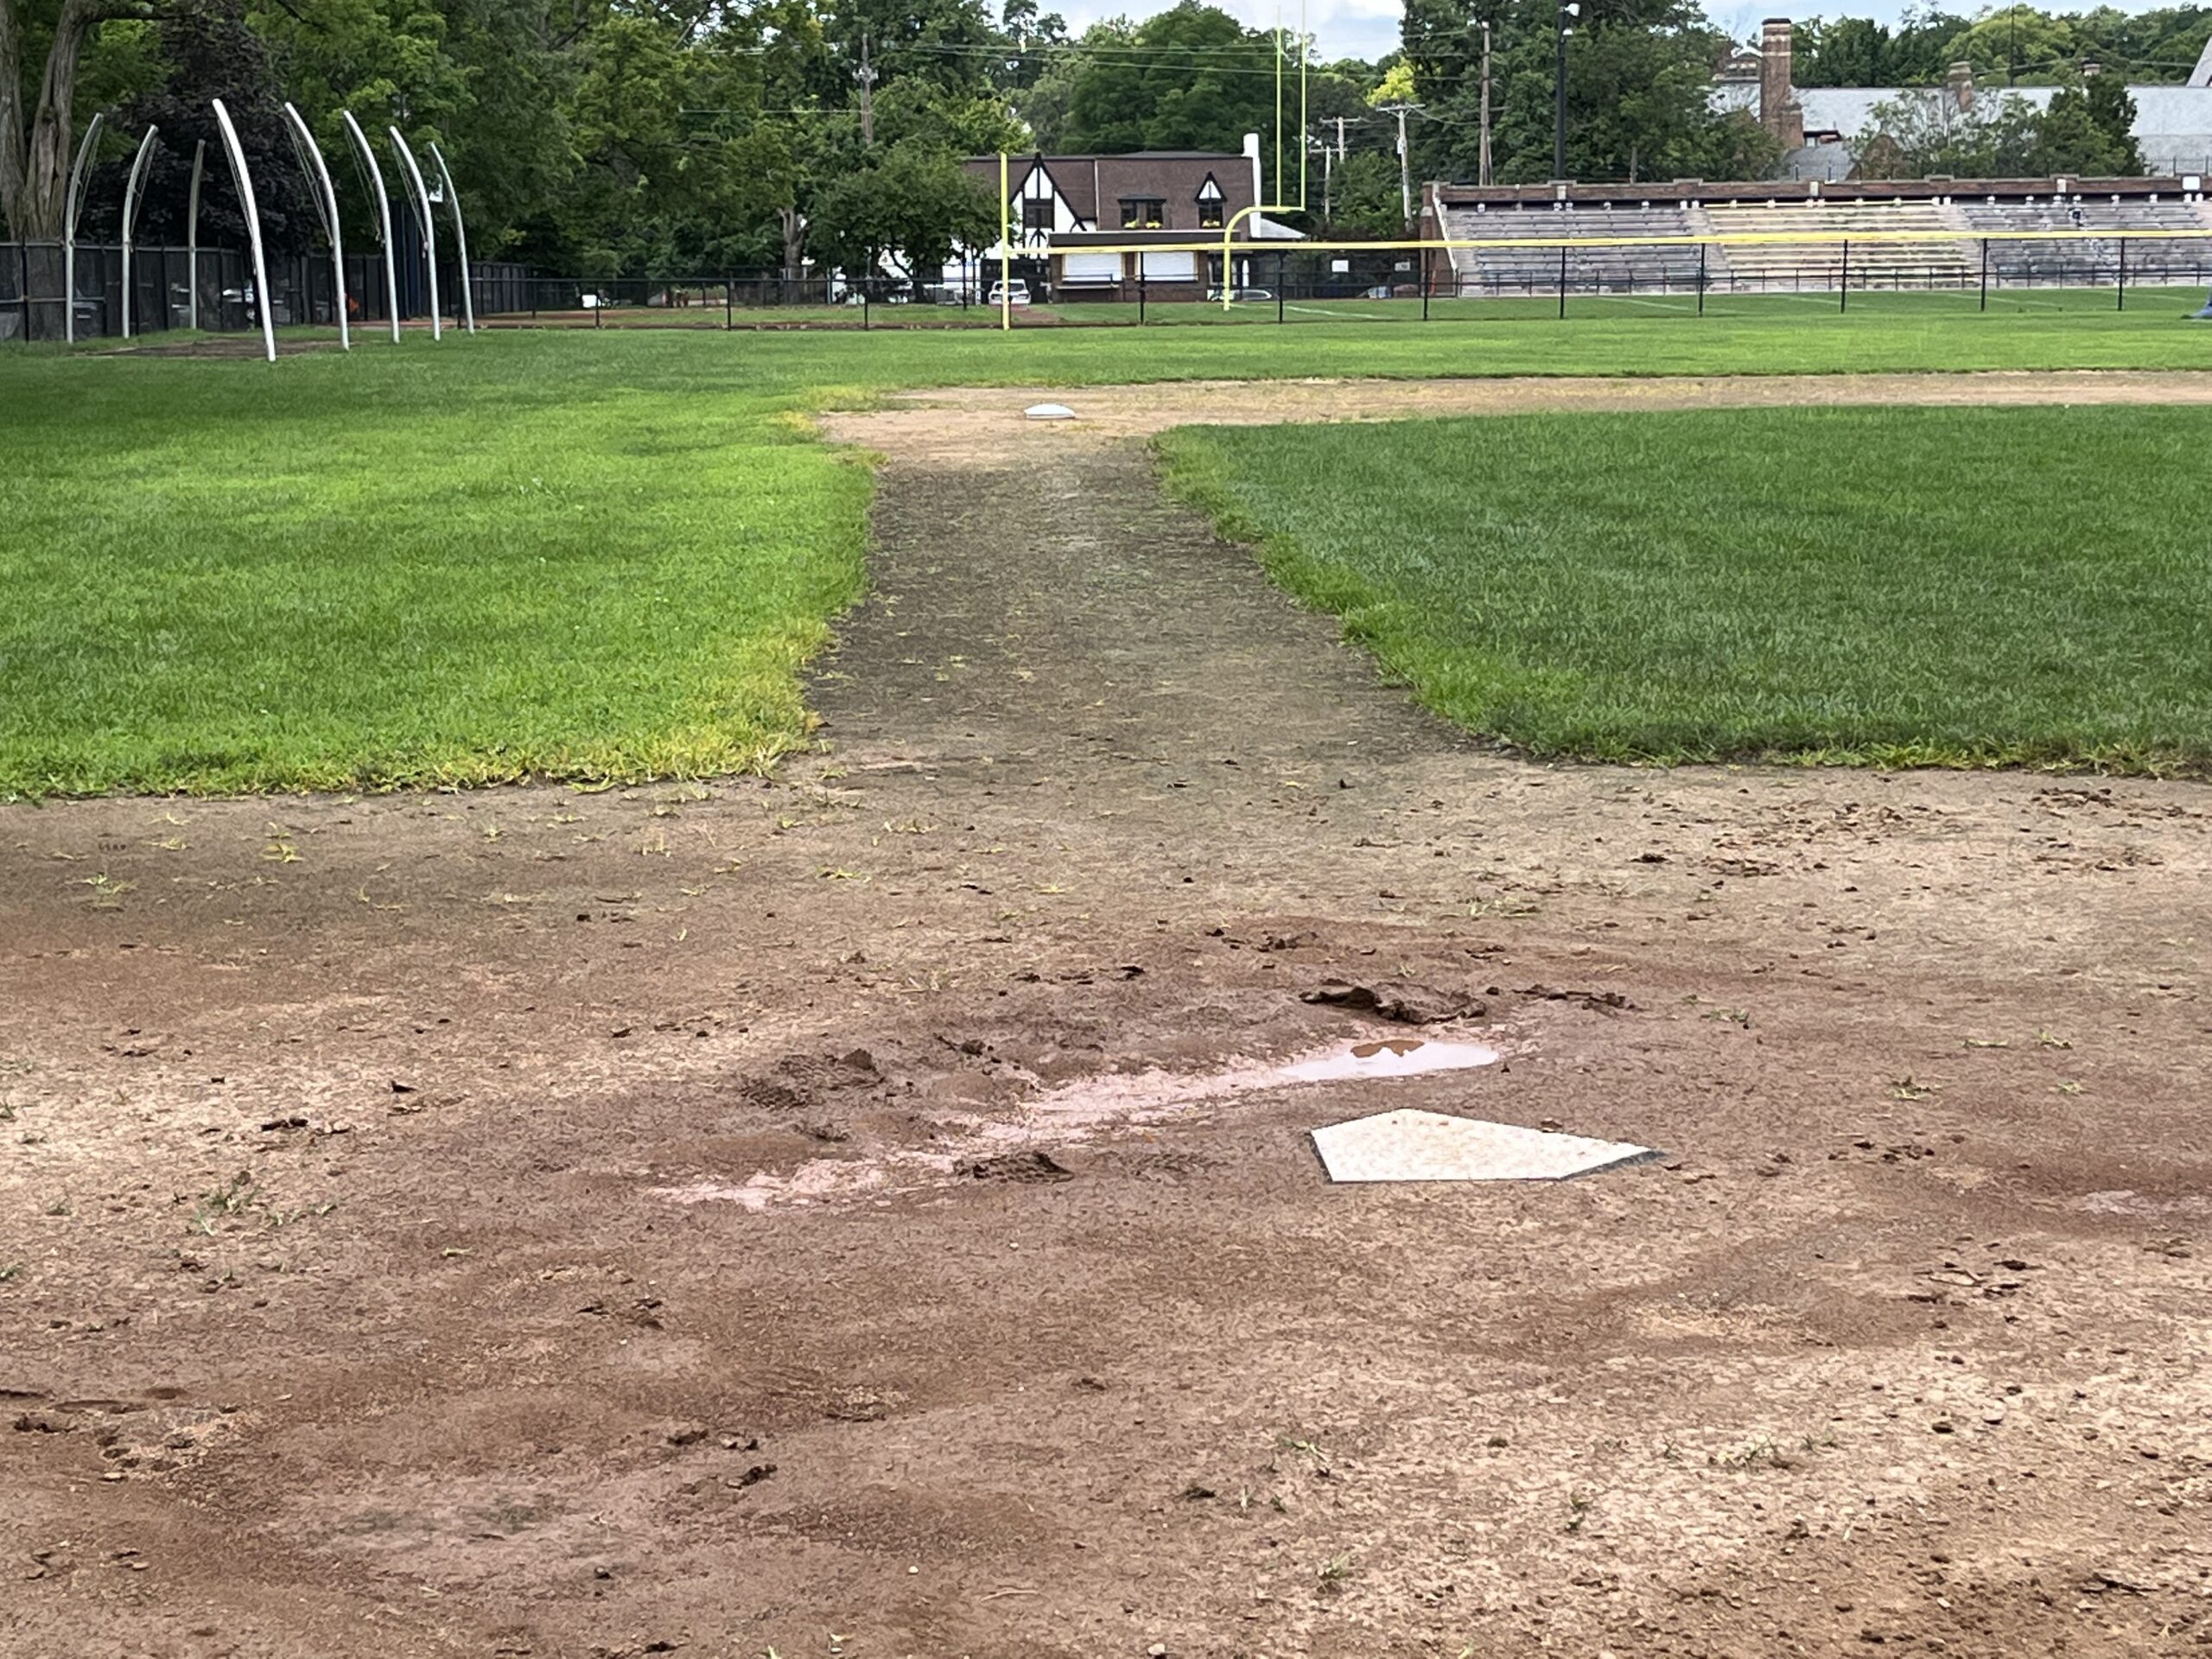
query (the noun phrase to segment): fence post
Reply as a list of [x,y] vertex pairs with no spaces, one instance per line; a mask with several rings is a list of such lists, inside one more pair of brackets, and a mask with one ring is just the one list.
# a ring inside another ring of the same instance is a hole
[[1557,299],[1559,317],[1563,320],[1566,315],[1568,256],[1568,247],[1563,242],[1560,249],[1558,293]]
[[1145,267],[1141,252],[1138,256],[1139,323],[1141,327],[1144,325],[1146,318],[1147,287]]
[[734,279],[725,277],[725,327],[727,332],[734,328]]
[[21,285],[20,291],[22,315],[22,338],[27,342],[33,338],[34,310],[29,267],[29,243],[27,238],[18,245]]
[[1849,250],[1848,238],[1844,238],[1841,243],[1839,290],[1839,308],[1840,313],[1847,309],[1847,301],[1849,274],[1848,260]]
[[1986,235],[1980,241],[1980,300],[1979,309],[1986,313],[1988,296],[1989,256],[1989,239]]
[[1698,265],[1696,295],[1698,316],[1705,315],[1706,292],[1707,282],[1707,264],[1708,245],[1701,241],[1698,245]]
[[863,305],[863,332],[868,331],[872,326],[871,315],[871,300],[868,288],[864,282],[861,290]]
[[1421,283],[1422,303],[1422,321],[1428,321],[1430,315],[1431,271],[1430,260],[1430,251],[1426,246],[1421,250]]
[[1287,264],[1287,254],[1279,251],[1277,255],[1274,287],[1278,307],[1278,325],[1285,322],[1285,284]]
[[2118,245],[2118,302],[2116,308],[2120,311],[2125,311],[2126,274],[2126,238],[2120,237]]

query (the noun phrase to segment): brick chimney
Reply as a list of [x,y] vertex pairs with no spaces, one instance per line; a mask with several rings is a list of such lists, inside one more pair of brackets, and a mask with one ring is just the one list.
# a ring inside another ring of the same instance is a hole
[[1801,148],[1803,143],[1802,111],[1794,95],[1792,81],[1793,27],[1789,18],[1769,18],[1761,26],[1759,116],[1761,125],[1787,149]]
[[1971,111],[1975,100],[1974,71],[1971,61],[1961,60],[1950,64],[1947,76],[1947,87],[1957,108],[1962,112]]

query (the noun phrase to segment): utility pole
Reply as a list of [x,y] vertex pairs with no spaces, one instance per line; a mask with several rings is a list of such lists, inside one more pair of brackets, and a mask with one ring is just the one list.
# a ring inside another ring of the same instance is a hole
[[1491,151],[1491,94],[1492,84],[1491,64],[1492,33],[1491,24],[1486,21],[1481,24],[1483,41],[1481,76],[1478,172],[1478,185],[1488,186],[1493,182]]
[[1567,119],[1566,88],[1567,71],[1567,47],[1570,19],[1579,16],[1580,4],[1573,0],[1557,7],[1555,34],[1555,117],[1554,179],[1561,181],[1567,177]]
[[1332,175],[1335,153],[1324,137],[1312,143],[1311,149],[1318,153],[1324,164],[1324,226],[1332,223]]
[[860,110],[864,147],[873,147],[873,111],[872,92],[878,76],[870,63],[868,35],[863,31],[861,46],[861,64],[855,74],[860,88]]
[[1337,129],[1336,158],[1340,163],[1346,158],[1346,147],[1345,130],[1347,118],[1342,115],[1333,118]]
[[1410,184],[1410,163],[1407,127],[1408,115],[1420,111],[1423,107],[1416,104],[1401,102],[1378,106],[1380,112],[1395,116],[1397,123],[1397,151],[1401,164],[1402,219],[1409,225],[1413,219]]

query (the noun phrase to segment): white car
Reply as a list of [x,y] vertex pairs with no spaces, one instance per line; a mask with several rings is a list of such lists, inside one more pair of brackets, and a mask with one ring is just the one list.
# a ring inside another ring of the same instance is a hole
[[994,308],[1004,305],[1018,308],[1028,307],[1032,302],[1026,281],[1018,279],[1007,283],[993,284],[989,291],[988,303]]

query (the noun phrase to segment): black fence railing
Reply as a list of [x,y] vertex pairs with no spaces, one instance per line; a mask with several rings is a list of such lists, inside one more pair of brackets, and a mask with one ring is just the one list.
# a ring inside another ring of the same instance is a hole
[[[752,271],[721,276],[557,278],[495,261],[471,264],[471,292],[480,324],[495,327],[870,329],[1015,326],[1096,326],[1569,315],[1572,302],[1650,302],[1699,313],[1740,296],[1827,297],[1843,310],[1859,296],[1950,295],[1986,309],[1993,295],[2042,290],[2107,291],[2122,309],[2132,289],[2212,287],[2212,235],[2042,240],[1999,237],[1815,241],[1466,243],[1448,248],[1375,245],[1235,249],[1225,292],[1219,254],[1147,252],[1122,276],[1055,283],[1043,261],[1014,265],[1002,309],[998,270],[984,265],[943,283]],[[118,247],[79,246],[74,302],[79,338],[119,335],[127,303],[133,333],[153,334],[188,326],[196,285],[200,327],[214,333],[257,327],[260,306],[243,251],[203,248],[196,270],[184,249],[137,249],[126,297]],[[51,245],[0,245],[0,340],[62,337],[62,251]],[[329,259],[285,256],[270,264],[272,320],[279,325],[335,323],[336,297]],[[356,326],[378,326],[392,315],[378,251],[347,257],[346,308]],[[398,261],[400,316],[427,315],[428,288],[420,258]],[[455,267],[441,269],[440,310],[456,318],[462,310]]]
[[[202,246],[196,254],[182,247],[136,247],[126,294],[120,245],[79,244],[74,257],[74,293],[68,293],[66,251],[60,244],[0,244],[0,340],[62,340],[69,332],[67,319],[73,307],[78,339],[114,338],[128,332],[151,335],[192,327],[219,334],[258,328],[261,313],[249,255],[242,250]],[[276,256],[268,260],[270,320],[276,325],[336,325],[337,276],[327,254]],[[388,322],[394,312],[382,254],[373,251],[346,257],[345,284],[348,319],[358,325]],[[428,283],[419,258],[398,262],[397,312],[402,320],[428,316]],[[508,291],[527,276],[524,267],[492,262],[471,262],[472,279],[480,309],[485,294]],[[457,264],[441,264],[440,311],[450,317],[461,315]]]

